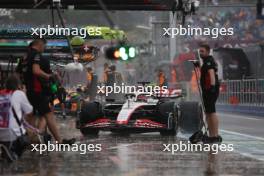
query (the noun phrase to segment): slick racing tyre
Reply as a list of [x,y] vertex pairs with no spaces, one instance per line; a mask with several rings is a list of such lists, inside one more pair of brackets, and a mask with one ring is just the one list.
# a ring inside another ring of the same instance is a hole
[[202,110],[200,103],[196,102],[181,102],[179,108],[179,124],[182,131],[184,132],[191,133],[200,130],[202,126],[203,115]]

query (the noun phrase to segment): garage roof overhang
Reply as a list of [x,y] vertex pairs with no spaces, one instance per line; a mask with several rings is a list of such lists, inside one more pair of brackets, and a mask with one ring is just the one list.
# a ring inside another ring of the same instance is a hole
[[[103,0],[103,2],[109,10],[143,10],[148,11],[146,10],[157,11],[168,11],[172,10],[173,2],[174,4],[175,0]],[[45,9],[50,8],[53,3],[53,0],[1,0],[0,3],[0,8],[26,9],[31,9],[35,8],[40,9]],[[100,6],[98,4],[97,0],[60,0],[61,8],[64,9],[72,8],[76,9],[85,10],[101,10]]]

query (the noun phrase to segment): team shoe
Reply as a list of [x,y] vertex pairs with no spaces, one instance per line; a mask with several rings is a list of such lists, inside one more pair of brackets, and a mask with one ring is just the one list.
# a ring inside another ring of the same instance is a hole
[[75,143],[76,141],[76,139],[74,138],[70,138],[72,139],[64,139],[62,140],[62,144],[67,144],[71,145]]
[[215,137],[204,136],[203,141],[204,144],[221,144],[222,142],[222,137],[219,135]]

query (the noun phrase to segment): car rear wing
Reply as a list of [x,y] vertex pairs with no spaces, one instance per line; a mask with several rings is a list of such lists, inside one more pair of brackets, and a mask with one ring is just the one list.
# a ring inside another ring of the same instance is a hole
[[176,98],[181,97],[183,96],[183,92],[182,89],[168,89],[164,91],[159,93],[154,93],[154,96],[158,98]]

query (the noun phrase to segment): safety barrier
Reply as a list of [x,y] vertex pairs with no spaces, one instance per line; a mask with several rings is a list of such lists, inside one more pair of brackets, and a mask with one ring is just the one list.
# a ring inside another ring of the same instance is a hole
[[[217,102],[218,105],[242,105],[244,108],[245,106],[252,107],[260,107],[264,108],[264,79],[245,79],[241,80],[225,80],[221,82],[220,91],[220,93]],[[184,90],[182,91],[185,92],[186,100],[196,101],[200,100],[198,92],[198,88],[197,84],[194,85],[189,82],[181,82],[181,83],[180,87]]]
[[264,107],[264,79],[244,79],[242,80],[226,80],[221,82],[220,93],[217,103],[221,104],[242,105]]

